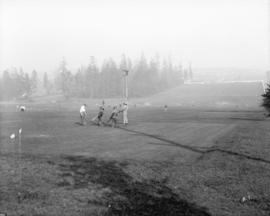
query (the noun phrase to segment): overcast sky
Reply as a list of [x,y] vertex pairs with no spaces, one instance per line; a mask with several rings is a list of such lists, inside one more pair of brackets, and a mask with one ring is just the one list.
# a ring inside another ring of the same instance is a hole
[[132,58],[139,57],[142,52],[149,58],[157,52],[162,56],[167,56],[171,55],[174,61],[191,61],[194,67],[229,67],[266,69],[268,65],[268,39],[269,35],[268,22],[268,0],[146,0],[107,0],[0,0],[0,71],[12,66],[21,67],[26,71],[30,72],[34,69],[41,71],[51,71],[56,68],[63,56],[71,68],[76,68],[82,65],[87,65],[90,60],[90,56],[96,56],[99,62],[108,57],[112,57],[117,61],[124,53]]

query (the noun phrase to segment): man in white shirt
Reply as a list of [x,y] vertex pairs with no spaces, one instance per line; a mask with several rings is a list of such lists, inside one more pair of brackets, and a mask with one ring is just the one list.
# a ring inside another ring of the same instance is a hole
[[123,103],[123,124],[126,125],[128,124],[128,119],[127,115],[128,107],[127,103]]
[[87,112],[86,111],[86,104],[83,104],[80,109],[80,113],[81,125],[85,125],[85,120]]

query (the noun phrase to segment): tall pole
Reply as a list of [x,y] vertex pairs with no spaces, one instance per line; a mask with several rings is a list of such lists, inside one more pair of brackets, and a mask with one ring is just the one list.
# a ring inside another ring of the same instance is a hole
[[126,97],[126,102],[128,102],[128,75],[125,76],[125,80],[126,86],[125,84],[126,89],[125,87],[125,91],[126,95],[125,93]]
[[124,93],[125,101],[127,104],[128,100],[128,75],[129,71],[125,69],[122,70],[125,72],[124,77]]
[[122,92],[123,102],[125,100],[126,90],[125,91],[126,87],[125,74],[122,80]]

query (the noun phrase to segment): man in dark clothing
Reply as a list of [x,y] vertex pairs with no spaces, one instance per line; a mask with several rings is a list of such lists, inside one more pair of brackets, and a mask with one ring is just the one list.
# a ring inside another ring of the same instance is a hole
[[115,107],[114,105],[113,110],[109,119],[107,123],[113,122],[112,123],[112,127],[116,127],[118,114],[119,113],[116,106]]

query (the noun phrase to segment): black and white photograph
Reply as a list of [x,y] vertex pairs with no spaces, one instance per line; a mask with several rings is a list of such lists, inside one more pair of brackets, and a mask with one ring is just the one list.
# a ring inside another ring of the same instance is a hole
[[270,0],[0,0],[0,216],[270,216]]

